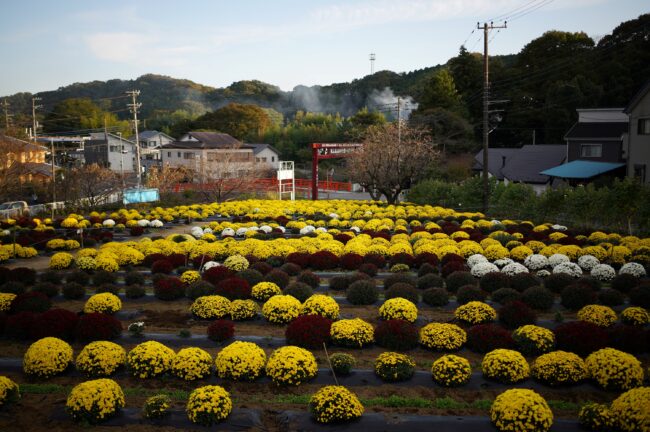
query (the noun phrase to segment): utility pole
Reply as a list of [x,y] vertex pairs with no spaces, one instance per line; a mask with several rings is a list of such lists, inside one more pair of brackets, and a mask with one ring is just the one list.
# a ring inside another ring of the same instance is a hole
[[9,106],[10,106],[9,102],[5,99],[4,98],[3,105],[5,120],[5,127],[7,131],[10,127],[11,123],[11,117],[14,115],[9,114]]
[[398,144],[401,144],[401,97],[397,96],[397,113],[398,133]]
[[123,164],[124,148],[122,140],[122,132],[117,132],[118,135],[120,140],[120,166],[122,185],[122,189],[125,189],[125,180],[124,175]]
[[[494,29],[507,28],[507,22],[504,22],[503,26],[494,26],[492,22],[490,24],[484,23],[482,27],[484,34],[484,77],[483,100],[483,185],[483,211],[487,212],[489,204],[489,198],[488,165],[489,157],[488,159],[489,129],[489,69],[488,46],[488,31]],[[477,29],[481,29],[480,23],[477,23]]]
[[51,217],[54,221],[55,208],[56,204],[56,188],[55,165],[55,157],[54,138],[50,136],[51,152],[51,163],[52,185],[52,202]]
[[36,110],[43,107],[41,106],[43,105],[37,105],[36,102],[42,99],[39,97],[32,97],[32,115],[33,125],[32,136],[34,140],[36,140],[37,134],[37,128],[38,124],[36,118]]
[[372,76],[374,73],[374,64],[376,57],[375,53],[371,53],[370,56],[371,74]]
[[141,179],[142,169],[141,171],[140,148],[139,140],[138,123],[138,117],[137,119],[138,110],[142,104],[136,101],[137,96],[139,96],[140,92],[139,90],[133,90],[125,92],[132,97],[132,103],[127,105],[130,109],[133,114],[134,118],[133,117],[135,132],[136,162],[136,168],[137,188],[141,190],[142,184]]

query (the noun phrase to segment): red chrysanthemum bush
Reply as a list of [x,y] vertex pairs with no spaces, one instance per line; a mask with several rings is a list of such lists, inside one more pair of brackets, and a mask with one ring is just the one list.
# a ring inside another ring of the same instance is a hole
[[234,272],[225,266],[214,266],[203,272],[202,276],[203,280],[215,285],[224,280],[232,276]]
[[369,263],[374,265],[379,269],[383,269],[386,265],[386,259],[381,255],[376,254],[372,253],[374,254],[368,254],[364,256],[364,263]]
[[154,295],[159,299],[165,301],[170,301],[178,299],[184,296],[185,291],[185,287],[180,279],[176,277],[164,277],[166,278],[159,279],[154,282]]
[[510,349],[510,348],[514,347],[514,341],[511,332],[501,326],[494,324],[479,324],[481,325],[476,325],[467,330],[467,345],[469,349],[475,352],[483,353],[502,348]]
[[646,332],[639,326],[635,326],[620,324],[607,329],[609,335],[610,347],[632,354],[640,354],[646,352],[650,349],[646,336]]
[[289,323],[285,331],[285,335],[288,345],[294,345],[313,349],[322,347],[324,343],[328,343],[330,339],[330,330],[333,321],[320,315],[304,315],[298,317]]
[[334,240],[339,241],[345,245],[348,241],[352,239],[352,236],[345,233],[339,233],[334,236]]
[[172,264],[174,268],[187,265],[187,258],[185,254],[175,253],[170,255],[167,258]]
[[467,269],[465,264],[463,263],[465,262],[453,261],[448,262],[448,263],[443,265],[441,271],[441,275],[446,278],[448,276],[455,272],[460,271],[464,271]]
[[11,303],[10,313],[14,314],[20,312],[30,312],[39,313],[50,309],[52,302],[45,294],[38,292],[26,292],[28,293],[18,294]]
[[358,271],[360,273],[362,273],[368,275],[369,277],[373,277],[377,275],[378,271],[378,267],[374,264],[370,263],[364,263],[359,266]]
[[436,254],[428,252],[424,252],[419,254],[415,257],[415,266],[419,268],[425,263],[430,265],[435,268],[437,268],[439,264],[439,260]]
[[319,251],[314,253],[309,256],[309,265],[312,269],[319,270],[326,270],[333,269],[339,267],[340,263],[338,256],[333,253],[329,251]]
[[75,331],[75,337],[77,341],[84,342],[89,342],[99,340],[112,340],[120,336],[122,330],[122,326],[121,322],[111,315],[99,313],[83,314],[79,319]]
[[77,314],[71,311],[64,309],[57,308],[51,309],[43,313],[36,316],[31,327],[31,339],[41,339],[47,337],[54,337],[65,340],[73,340],[75,330],[79,318]]
[[228,298],[229,300],[244,299],[251,299],[251,287],[247,281],[238,277],[230,277],[219,282],[216,286],[215,293],[218,295]]
[[315,289],[320,285],[320,277],[316,274],[308,270],[304,270],[297,276],[296,281],[304,283]]
[[293,252],[286,257],[285,261],[288,263],[292,263],[297,265],[301,267],[301,268],[305,268],[309,266],[310,254],[302,252]]
[[39,314],[32,312],[24,311],[6,317],[4,333],[7,337],[19,340],[26,340],[30,338],[32,327],[35,319]]
[[567,351],[575,353],[583,357],[585,357],[593,352],[608,346],[608,333],[606,329],[591,323],[580,321],[575,321],[562,324],[555,328],[554,333],[555,333],[556,347],[559,350]]
[[498,310],[499,322],[509,329],[514,329],[527,324],[534,324],[536,321],[536,314],[534,310],[521,301],[517,300],[507,303]]
[[417,347],[419,340],[419,332],[417,327],[412,323],[405,320],[394,319],[379,322],[375,329],[375,340],[376,344],[387,349],[395,351],[405,351]]
[[272,282],[279,286],[282,289],[286,288],[289,285],[290,279],[289,275],[283,271],[278,269],[274,269],[265,275],[264,280],[268,282]]
[[234,327],[234,323],[229,320],[214,320],[207,328],[207,337],[211,340],[217,342],[222,342],[227,340],[233,337],[235,332]]
[[343,269],[350,270],[357,270],[362,265],[364,260],[363,256],[353,253],[349,253],[342,256],[340,260],[340,264]]
[[389,260],[389,267],[398,264],[403,264],[409,266],[409,269],[413,267],[415,263],[415,259],[412,255],[405,253],[398,253],[391,256]]
[[154,274],[158,273],[163,274],[168,274],[172,272],[174,268],[173,264],[167,259],[160,259],[156,261],[151,265],[151,270]]

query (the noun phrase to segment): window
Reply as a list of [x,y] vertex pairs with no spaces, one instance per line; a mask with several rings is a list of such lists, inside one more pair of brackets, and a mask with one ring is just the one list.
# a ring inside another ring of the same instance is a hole
[[273,155],[271,158],[271,162],[275,162],[275,158]]
[[638,122],[638,134],[641,135],[650,135],[650,118],[646,118],[644,119],[639,119]]
[[167,153],[167,157],[170,158],[171,158],[171,153],[169,150]]
[[594,157],[592,158],[602,157],[602,145],[600,144],[582,144],[581,146],[580,157]]
[[217,153],[215,152],[208,152],[207,155],[207,160],[210,161],[216,161],[217,159]]
[[192,152],[185,152],[183,156],[183,158],[187,160],[190,159],[194,159],[195,157],[194,153]]
[[118,152],[120,151],[119,146],[115,145],[110,145],[109,147],[109,151],[112,152]]
[[177,157],[180,158],[181,158],[181,152],[177,152]]
[[260,158],[257,157],[256,160],[256,162],[260,163],[258,162],[260,162]]

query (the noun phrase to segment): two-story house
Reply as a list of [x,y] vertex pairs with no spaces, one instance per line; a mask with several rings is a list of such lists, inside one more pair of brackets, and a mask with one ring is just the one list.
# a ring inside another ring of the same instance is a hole
[[650,184],[650,174],[648,171],[650,168],[650,79],[632,99],[625,109],[625,113],[629,115],[629,143],[627,172],[628,176],[637,178],[642,182],[646,184]]
[[279,152],[274,147],[269,144],[247,144],[247,146],[252,146],[254,154],[256,163],[270,169],[277,170],[279,166]]
[[0,168],[4,174],[18,179],[21,183],[30,182],[36,182],[43,183],[49,181],[52,175],[52,165],[46,162],[46,154],[48,150],[46,147],[12,137],[0,133]]
[[96,164],[110,169],[118,173],[131,173],[135,172],[135,156],[136,152],[135,142],[113,133],[101,133],[90,133],[90,140],[86,141],[84,148],[84,158],[86,164]]

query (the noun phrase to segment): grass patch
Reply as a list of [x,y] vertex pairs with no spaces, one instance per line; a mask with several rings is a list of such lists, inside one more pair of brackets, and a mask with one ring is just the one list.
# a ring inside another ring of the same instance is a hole
[[577,403],[560,400],[548,400],[547,403],[550,408],[573,411],[579,411],[583,404],[589,403],[589,401],[582,403]]
[[361,399],[362,404],[365,406],[400,407],[430,408],[432,405],[432,401],[427,399],[419,398],[408,398],[394,395],[387,397],[378,397],[367,399]]
[[39,394],[49,394],[68,393],[72,387],[68,386],[64,386],[56,384],[36,384],[27,383],[23,384],[20,384],[19,387],[21,393]]

